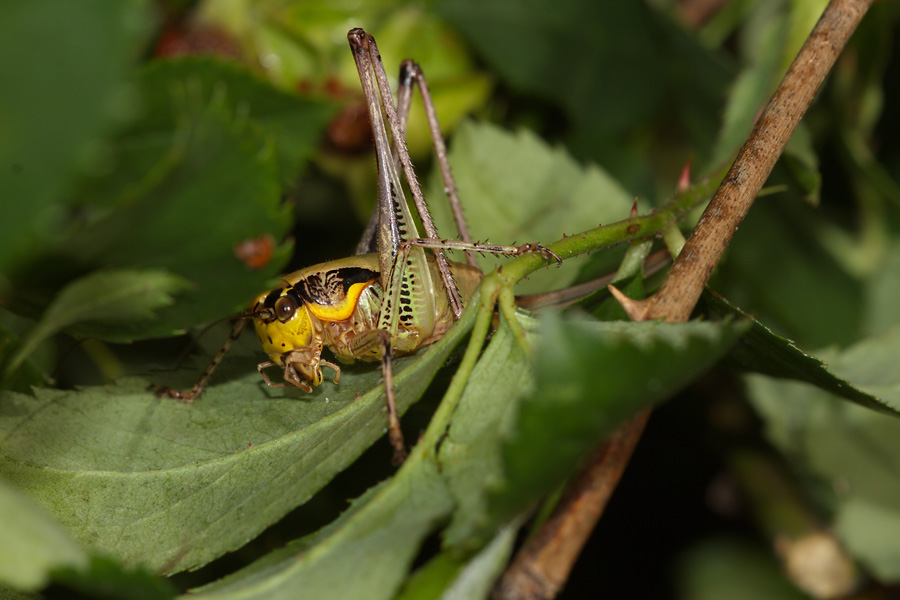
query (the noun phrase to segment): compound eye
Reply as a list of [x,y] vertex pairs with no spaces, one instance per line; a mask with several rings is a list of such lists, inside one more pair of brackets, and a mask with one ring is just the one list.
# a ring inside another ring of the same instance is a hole
[[298,307],[296,300],[290,296],[282,296],[275,302],[275,316],[280,322],[285,323],[293,317]]

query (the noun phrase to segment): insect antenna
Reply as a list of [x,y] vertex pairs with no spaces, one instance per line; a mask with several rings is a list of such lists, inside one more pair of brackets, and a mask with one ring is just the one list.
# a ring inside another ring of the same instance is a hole
[[[609,285],[615,281],[617,273],[610,273],[600,277],[562,289],[546,292],[515,296],[516,306],[531,311],[536,311],[548,308],[561,309],[566,307]],[[671,263],[671,257],[667,250],[660,250],[649,256],[644,262],[643,272],[645,276],[649,276],[661,270]]]
[[222,323],[244,318],[248,316],[241,313],[214,320],[204,327],[197,333],[191,337],[191,339],[184,349],[179,354],[172,367],[165,369],[156,369],[153,371],[174,371],[179,369],[184,361],[196,347],[200,339],[214,327]]

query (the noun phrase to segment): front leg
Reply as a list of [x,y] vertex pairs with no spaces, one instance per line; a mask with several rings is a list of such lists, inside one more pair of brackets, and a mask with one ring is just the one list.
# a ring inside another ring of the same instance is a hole
[[199,398],[207,386],[209,380],[213,373],[218,367],[229,350],[250,320],[243,315],[235,323],[230,334],[192,389],[185,391],[181,391],[165,386],[150,385],[150,387],[158,397],[168,397],[182,402],[189,403]]
[[270,360],[258,364],[258,371],[268,387],[286,387],[290,385],[296,386],[308,393],[312,392],[313,387],[321,384],[324,377],[320,366],[328,366],[336,372],[333,381],[336,385],[340,380],[341,370],[338,365],[321,359],[321,347],[288,351],[281,358],[281,366],[283,366],[283,374],[284,382],[272,382],[264,370],[279,364]]
[[308,393],[312,393],[312,387],[306,382],[299,378],[296,371],[290,363],[286,363],[284,367],[284,382],[273,382],[266,373],[265,369],[275,366],[279,366],[275,361],[267,361],[259,363],[257,367],[260,375],[268,387],[286,387],[290,384],[300,388]]

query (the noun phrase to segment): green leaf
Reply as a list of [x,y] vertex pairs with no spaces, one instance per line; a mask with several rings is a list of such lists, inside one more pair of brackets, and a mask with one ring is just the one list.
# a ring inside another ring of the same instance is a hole
[[768,101],[780,78],[788,25],[781,12],[782,3],[757,3],[751,22],[752,34],[747,36],[743,50],[749,63],[735,79],[731,85],[721,127],[710,161],[712,165],[730,162],[751,131],[757,117]]
[[211,592],[216,594],[223,590],[230,590],[234,588],[246,589],[258,582],[263,582],[271,576],[277,576],[282,569],[339,529],[364,507],[390,480],[385,480],[365,491],[360,497],[352,500],[349,507],[334,520],[313,533],[289,542],[282,547],[270,552],[259,558],[249,565],[216,581],[190,590],[192,594]]
[[16,290],[23,302],[37,297],[54,295],[66,282],[102,267],[165,269],[192,282],[195,288],[179,297],[179,302],[159,311],[159,318],[129,332],[134,339],[171,335],[233,313],[266,287],[285,259],[289,246],[275,247],[272,260],[260,270],[251,269],[235,256],[235,248],[244,241],[268,235],[274,240],[282,239],[290,223],[290,210],[281,205],[274,154],[246,119],[234,114],[237,109],[220,96],[209,101],[195,98],[188,84],[173,87],[173,96],[182,114],[175,136],[164,136],[172,143],[164,165],[140,183],[127,203],[97,215],[87,223],[81,223],[53,250],[33,257],[30,267],[18,275]]
[[486,546],[466,564],[459,574],[441,596],[442,600],[462,600],[480,598],[488,598],[495,582],[505,569],[512,554],[515,537],[519,524],[516,520],[512,524],[500,530],[490,543]]
[[[362,25],[376,38],[387,72],[393,76],[402,59],[413,58],[425,69],[432,98],[444,132],[452,131],[466,115],[484,106],[493,83],[487,75],[475,71],[468,47],[461,40],[457,31],[431,12],[418,6],[394,2],[379,2],[356,6],[331,2],[265,2],[220,4],[209,2],[200,5],[200,20],[205,24],[228,31],[242,47],[244,60],[264,65],[264,75],[281,88],[290,91],[300,88],[311,94],[335,95],[336,89],[344,102],[362,98],[357,71],[346,41],[347,30],[352,26]],[[412,104],[405,142],[415,160],[431,152],[431,138],[421,103],[417,100]]]
[[[21,269],[11,274],[13,297],[9,304],[20,313],[34,316],[65,283],[103,266],[164,268],[191,281],[196,288],[160,314],[159,320],[130,332],[134,339],[174,334],[235,312],[267,286],[284,264],[291,246],[278,244],[289,228],[292,210],[282,202],[280,183],[293,181],[302,163],[317,145],[323,127],[335,108],[331,103],[304,100],[282,93],[236,66],[208,59],[155,62],[137,72],[135,85],[141,99],[141,109],[130,125],[108,144],[108,169],[84,180],[77,199],[81,211],[67,215],[65,235],[59,235],[53,247],[34,254]],[[234,253],[243,242],[266,237],[275,244],[271,259],[260,269],[249,268]]]
[[106,598],[113,600],[124,598],[131,600],[166,600],[177,597],[172,585],[144,568],[125,567],[107,558],[94,556],[86,569],[78,570],[68,569],[58,570],[53,575],[53,581],[71,590],[76,590],[90,598]]
[[25,591],[34,591],[42,588],[49,582],[51,571],[64,567],[79,569],[86,568],[88,564],[88,556],[50,514],[27,496],[4,481],[0,481],[0,585],[8,586]]
[[[31,393],[31,387],[45,383],[45,377],[32,359],[26,358],[17,368],[9,370],[5,377],[1,377],[3,389],[12,390],[23,393]],[[0,365],[6,366],[10,362],[20,346],[20,338],[4,328],[0,326]]]
[[96,168],[104,151],[102,135],[130,112],[129,91],[125,83],[128,65],[137,57],[151,21],[147,2],[112,3],[99,0],[72,3],[66,0],[49,0],[41,3],[13,0],[0,5],[0,79],[4,92],[0,98],[0,189],[4,198],[0,205],[0,272],[7,276],[61,232],[59,203],[68,191],[76,174]]
[[497,74],[513,89],[533,95],[562,107],[569,122],[569,145],[576,156],[598,161],[637,190],[649,192],[646,139],[634,131],[648,128],[651,120],[661,117],[666,128],[681,127],[698,142],[690,149],[696,153],[709,143],[718,125],[719,95],[726,81],[726,68],[663,16],[646,5],[622,0],[615,2],[572,1],[560,3],[521,3],[510,0],[487,3],[455,0],[438,3],[438,11],[459,28]]
[[831,393],[871,409],[895,415],[900,408],[896,397],[880,398],[835,375],[824,361],[804,352],[788,339],[777,335],[761,323],[722,297],[707,290],[703,295],[701,301],[707,309],[717,315],[749,321],[752,325],[750,331],[732,348],[728,358],[741,368],[775,377],[793,379],[809,383]]
[[[784,13],[788,8],[796,9],[800,3],[761,2],[753,5],[747,32],[742,38],[742,53],[747,64],[731,85],[721,127],[709,164],[714,167],[731,161],[752,130],[753,126],[800,47],[792,41],[796,31],[789,31],[799,23]],[[789,141],[782,158],[793,178],[801,188],[807,201],[814,205],[818,204],[821,177],[818,171],[818,161],[806,123],[802,121]],[[801,44],[812,27],[810,23],[802,33]],[[815,16],[821,15],[821,6]]]
[[638,411],[674,394],[714,364],[747,329],[746,323],[691,322],[682,324],[655,322],[634,323],[569,320],[549,316],[543,320],[537,356],[537,390],[522,402],[515,430],[503,447],[506,475],[505,486],[493,496],[491,509],[496,516],[512,514],[539,498],[576,468],[583,457],[624,420]]
[[812,30],[822,15],[828,4],[827,0],[794,0],[788,4],[791,12],[787,20],[790,27],[785,46],[782,62],[782,70],[786,72]]
[[158,270],[119,269],[94,272],[67,285],[47,309],[40,320],[23,339],[17,352],[7,365],[6,372],[11,373],[40,343],[62,330],[69,330],[73,335],[92,336],[122,342],[132,341],[132,331],[155,317],[157,309],[173,304],[175,294],[189,287],[188,283],[180,277]]
[[[519,403],[534,387],[533,364],[514,338],[504,320],[493,335],[490,342],[470,375],[445,437],[441,442],[438,454],[441,470],[458,507],[449,525],[443,533],[444,544],[452,548],[472,551],[488,540],[483,534],[495,525],[488,513],[488,494],[502,484],[504,477],[502,446],[505,437],[511,434]],[[535,337],[536,322],[527,316],[520,314],[520,324]]]
[[252,577],[242,577],[240,572],[219,584],[208,586],[190,597],[214,600],[305,598],[321,600],[350,598],[385,599],[393,598],[406,575],[423,539],[452,508],[451,500],[433,462],[410,458],[397,475],[368,498],[364,505],[334,527],[317,544],[298,555],[283,556],[283,560],[268,565],[264,571],[255,570]]
[[[189,405],[157,398],[146,390],[146,380],[123,380],[116,385],[75,391],[38,390],[36,399],[8,392],[0,395],[0,435],[4,440],[0,462],[0,472],[43,504],[87,547],[107,553],[118,560],[172,572],[198,567],[246,542],[308,498],[385,432],[383,389],[377,385],[381,371],[369,365],[345,369],[339,386],[327,382],[308,395],[299,390],[271,389],[264,387],[250,358],[231,357],[220,370],[213,385],[198,402]],[[417,399],[466,329],[458,327],[421,355],[396,361],[395,383],[399,408],[404,409]],[[197,374],[186,374],[179,383],[189,385]]]
[[679,559],[677,578],[678,599],[683,600],[713,600],[726,597],[735,600],[754,600],[762,598],[773,600],[801,600],[806,597],[793,586],[784,576],[781,568],[770,552],[742,541],[725,538],[716,538],[703,541],[688,550]]
[[758,200],[742,223],[728,250],[727,260],[711,282],[711,286],[736,304],[751,312],[778,334],[793,340],[802,347],[819,347],[834,343],[850,343],[859,337],[865,300],[858,281],[823,246],[815,233],[822,217],[812,206],[799,202],[788,202],[772,197],[765,197]]
[[900,279],[893,274],[900,272],[900,240],[893,242],[884,255],[876,264],[876,269],[872,276],[864,284],[865,303],[864,320],[864,333],[868,336],[875,335],[896,325],[900,324],[900,302],[896,302],[900,295]]
[[36,593],[18,592],[4,587],[0,587],[0,600],[42,600],[42,597]]
[[[460,197],[473,239],[504,244],[535,242],[548,243],[597,225],[619,221],[628,217],[634,198],[603,170],[596,166],[582,167],[564,150],[552,147],[527,130],[511,133],[490,124],[465,122],[453,139],[450,158]],[[546,291],[572,284],[584,259],[567,260],[563,269],[546,269],[534,274],[516,289],[520,293]],[[456,232],[448,204],[445,200],[439,175],[435,172],[431,178],[429,192],[430,205],[439,232]],[[494,257],[479,257],[482,270],[489,271],[497,267],[498,259]]]
[[812,145],[812,138],[808,127],[802,123],[800,123],[786,146],[782,159],[787,166],[790,174],[799,186],[806,201],[814,206],[819,205],[822,182],[822,177],[819,171],[819,159]]
[[[760,376],[748,376],[750,398],[765,420],[767,435],[794,463],[824,485],[813,490],[830,505],[833,527],[850,552],[879,580],[890,581],[900,578],[900,558],[895,541],[900,534],[900,477],[900,420],[841,401],[824,391],[798,383],[778,381]],[[895,405],[900,401],[900,380],[896,367],[896,358],[900,353],[900,328],[895,327],[880,336],[867,339],[842,351],[827,351],[819,353],[837,375]]]
[[186,58],[154,61],[140,69],[136,75],[136,85],[141,95],[142,111],[138,118],[112,142],[116,162],[109,173],[121,185],[109,186],[107,177],[97,182],[90,190],[91,195],[116,196],[128,191],[128,186],[144,179],[150,167],[168,154],[172,137],[178,134],[183,109],[180,105],[188,98],[195,104],[223,102],[242,119],[246,119],[271,143],[278,160],[280,182],[286,186],[294,181],[304,160],[313,152],[320,140],[322,129],[337,109],[337,105],[329,102],[306,99],[284,93],[235,64],[207,57]]
[[448,552],[442,552],[430,560],[423,566],[412,573],[395,600],[427,600],[441,598],[444,591],[458,575],[463,567],[463,562]]
[[900,352],[900,328],[894,327],[878,335],[867,338],[840,351],[828,350],[821,352],[823,358],[837,375],[849,381],[862,390],[879,398],[896,412],[900,407],[900,375],[895,368],[896,358]]
[[140,322],[156,318],[157,310],[173,304],[173,297],[191,288],[190,284],[181,277],[161,270],[143,269],[109,269],[95,272],[68,285],[44,314],[39,327],[57,326],[61,324],[70,333],[77,336],[96,337],[121,343],[132,341],[134,337],[133,329],[140,331],[145,324]]
[[481,551],[470,557],[460,557],[458,552],[443,552],[413,574],[398,596],[396,600],[426,600],[430,599],[451,600],[472,600],[488,598],[497,579],[506,567],[513,549],[518,522],[502,529]]
[[[474,493],[483,482],[462,472],[464,468],[483,469],[499,458],[495,448],[493,457],[482,458],[477,455],[486,445],[477,442],[493,438],[495,447],[500,441],[492,426],[507,413],[523,368],[521,351],[502,326],[495,335],[468,381],[468,387],[454,413],[450,433],[437,445],[439,464],[432,459],[433,444],[428,432],[397,475],[376,491],[368,493],[335,523],[313,539],[302,540],[221,582],[195,591],[205,597],[218,599],[288,597],[327,599],[352,597],[383,598],[394,597],[422,540],[453,512],[458,514],[484,511],[483,501],[467,501],[465,494]],[[448,598],[465,598],[485,596],[511,549],[515,527],[509,527],[481,552],[457,569],[449,566],[455,577],[438,563],[422,576],[431,581],[436,575],[440,581],[412,583],[411,590],[431,589],[443,585]]]

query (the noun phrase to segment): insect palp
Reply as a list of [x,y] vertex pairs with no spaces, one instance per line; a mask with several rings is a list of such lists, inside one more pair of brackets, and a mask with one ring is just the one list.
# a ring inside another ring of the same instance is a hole
[[333,380],[333,384],[339,384],[341,375],[341,368],[337,365],[331,362],[322,360],[320,363],[321,365],[330,367],[335,373]]

